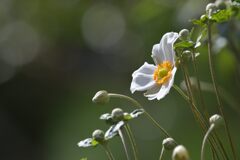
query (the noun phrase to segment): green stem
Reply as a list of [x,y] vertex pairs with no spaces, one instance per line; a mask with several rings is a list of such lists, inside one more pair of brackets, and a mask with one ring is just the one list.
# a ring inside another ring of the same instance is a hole
[[[143,109],[142,105],[139,102],[132,98],[128,96],[120,94],[111,93],[107,94],[110,96],[108,97],[119,98],[124,99],[132,103],[137,107]],[[162,131],[166,138],[167,137],[171,137],[167,131],[151,116],[146,110],[144,113],[150,121],[152,121],[153,124]]]
[[130,124],[127,124],[124,126],[127,134],[130,140],[131,145],[133,150],[135,160],[138,160],[138,155],[137,157],[138,153],[136,142],[134,138],[133,134],[129,125]]
[[209,128],[205,135],[202,143],[201,154],[201,160],[204,160],[204,156],[205,152],[204,153],[205,149],[206,141],[211,132],[214,128],[215,125],[213,123]]
[[220,112],[222,117],[224,118],[225,127],[226,131],[229,141],[233,155],[234,159],[235,160],[237,159],[236,156],[235,150],[232,139],[230,133],[229,129],[225,116],[224,117],[223,107],[220,99],[219,92],[216,81],[215,77],[215,73],[213,67],[213,60],[212,49],[211,32],[211,22],[209,21],[207,26],[208,28],[208,51],[209,65],[211,77],[212,81],[216,96],[218,105],[219,112]]
[[163,154],[165,150],[164,146],[162,146],[162,149],[160,155],[159,160],[163,160]]
[[[174,83],[173,87],[187,102],[191,104],[195,111],[194,113],[197,114],[201,115],[196,106],[194,105],[189,97],[176,85]],[[197,117],[199,118],[199,122],[201,126],[204,131],[206,130],[206,126],[204,122],[204,118],[203,120],[201,117]],[[209,141],[211,145],[214,152],[213,154],[217,152],[215,148],[214,147],[213,143],[217,146],[217,143],[214,137],[212,137],[213,140],[212,141],[214,142]],[[220,146],[223,151],[225,154],[225,151],[223,147],[224,146]],[[225,155],[226,158],[227,156],[221,152],[222,155]],[[217,157],[219,156],[216,153]]]
[[119,128],[118,133],[121,139],[125,152],[127,159],[128,160],[130,160],[130,158],[127,147],[124,137],[123,132],[122,134],[122,129],[120,129]]
[[193,49],[192,55],[193,65],[193,69],[195,73],[195,75],[197,82],[197,87],[199,94],[199,96],[201,104],[200,106],[202,106],[202,110],[204,111],[205,117],[206,119],[209,118],[209,115],[205,105],[204,99],[202,93],[201,86],[198,74],[198,69],[197,67],[195,53],[194,55],[195,50]]
[[112,154],[107,144],[104,144],[102,145],[109,160],[115,160],[115,159]]

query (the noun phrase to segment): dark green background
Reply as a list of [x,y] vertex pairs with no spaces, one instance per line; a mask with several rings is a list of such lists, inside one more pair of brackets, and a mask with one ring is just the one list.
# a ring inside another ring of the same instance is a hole
[[[115,107],[120,107],[129,112],[134,109],[131,104],[115,99],[105,106],[100,106],[92,103],[91,99],[98,90],[104,89],[110,92],[120,93],[132,96],[141,102],[147,111],[181,144],[185,145],[189,151],[192,159],[200,159],[200,148],[203,135],[191,112],[187,103],[172,89],[169,95],[161,101],[149,101],[140,93],[131,95],[130,90],[131,76],[132,72],[141,66],[145,61],[152,63],[151,54],[152,46],[160,41],[161,36],[165,33],[171,31],[177,32],[184,28],[191,29],[191,23],[187,20],[199,17],[204,12],[207,1],[189,0],[182,1],[174,0],[123,0],[119,1],[99,0],[0,0],[0,7],[0,140],[1,144],[0,153],[0,159],[7,160],[77,160],[87,156],[89,160],[106,159],[104,152],[101,147],[85,149],[77,148],[78,141],[90,137],[93,130],[98,129],[106,130],[109,126],[97,119],[102,113],[109,112]],[[229,103],[224,102],[225,112],[234,141],[238,152],[240,150],[239,125],[239,100],[238,95],[240,87],[238,70],[239,62],[230,49],[226,48],[221,50],[215,57],[217,77],[217,81],[231,96],[236,103],[236,110],[229,107]],[[160,153],[163,135],[143,115],[141,117],[130,123],[134,132],[140,153],[141,159],[157,159]],[[208,67],[207,49],[204,47],[198,51],[202,54],[197,59],[200,79],[211,83]],[[117,160],[125,159],[120,140],[116,138],[111,141],[110,146]],[[203,92],[210,114],[217,113],[215,96],[211,93]],[[182,74],[180,70],[176,74],[176,85],[182,81]],[[228,146],[224,132],[220,130],[224,145]],[[168,152],[165,159],[170,159],[171,152]],[[240,40],[236,33],[235,40]],[[190,71],[193,66],[189,65]]]

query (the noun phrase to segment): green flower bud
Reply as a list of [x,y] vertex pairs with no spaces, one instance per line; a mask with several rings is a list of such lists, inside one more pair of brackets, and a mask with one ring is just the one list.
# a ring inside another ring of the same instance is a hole
[[98,91],[92,99],[93,102],[99,104],[104,104],[108,103],[110,98],[107,91],[103,90],[99,91]]
[[173,138],[167,138],[163,140],[162,144],[166,150],[173,150],[176,146],[177,144]]
[[187,149],[182,145],[177,145],[179,146],[175,147],[172,155],[172,160],[189,160],[189,155]]
[[182,29],[179,33],[179,39],[185,41],[189,40],[189,30],[186,29]]
[[96,129],[98,130],[95,130],[92,134],[93,139],[99,142],[100,143],[104,141],[105,140],[104,136],[104,132],[102,130]]
[[217,128],[223,125],[224,124],[224,120],[220,115],[216,114],[212,116],[209,118],[209,121],[210,125],[214,124],[216,128]]
[[120,108],[116,108],[112,110],[112,114],[113,120],[118,122],[119,121],[123,120],[124,118],[124,113],[122,109]]
[[206,11],[207,15],[211,15],[213,13],[217,11],[217,7],[216,4],[212,3],[209,3],[206,7]]

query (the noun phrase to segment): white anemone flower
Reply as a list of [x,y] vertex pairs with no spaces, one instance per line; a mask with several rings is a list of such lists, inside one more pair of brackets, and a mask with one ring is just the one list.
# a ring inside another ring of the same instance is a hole
[[173,46],[175,42],[179,36],[178,33],[173,32],[169,32],[169,33],[164,34],[159,44],[155,44],[153,47],[152,52],[152,57],[156,65],[150,64],[146,62],[138,69],[132,74],[133,79],[132,80],[130,89],[133,94],[136,91],[146,91],[143,95],[149,99],[149,100],[153,100],[155,99],[159,100],[165,97],[169,92],[174,82],[174,77],[177,69],[175,65],[175,55],[174,46]]

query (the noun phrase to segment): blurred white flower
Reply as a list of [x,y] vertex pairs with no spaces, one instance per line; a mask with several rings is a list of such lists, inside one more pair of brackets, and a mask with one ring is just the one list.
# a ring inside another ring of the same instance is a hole
[[130,89],[133,94],[136,91],[147,91],[144,95],[146,98],[147,96],[149,100],[157,99],[159,100],[163,98],[167,94],[168,94],[172,86],[174,81],[174,77],[177,69],[175,65],[175,52],[173,48],[174,43],[177,39],[179,37],[178,33],[172,32],[171,32],[164,34],[159,44],[155,44],[153,47],[152,52],[152,57],[155,63],[155,65],[149,64],[146,62],[138,69],[132,74],[133,79],[132,80]]

